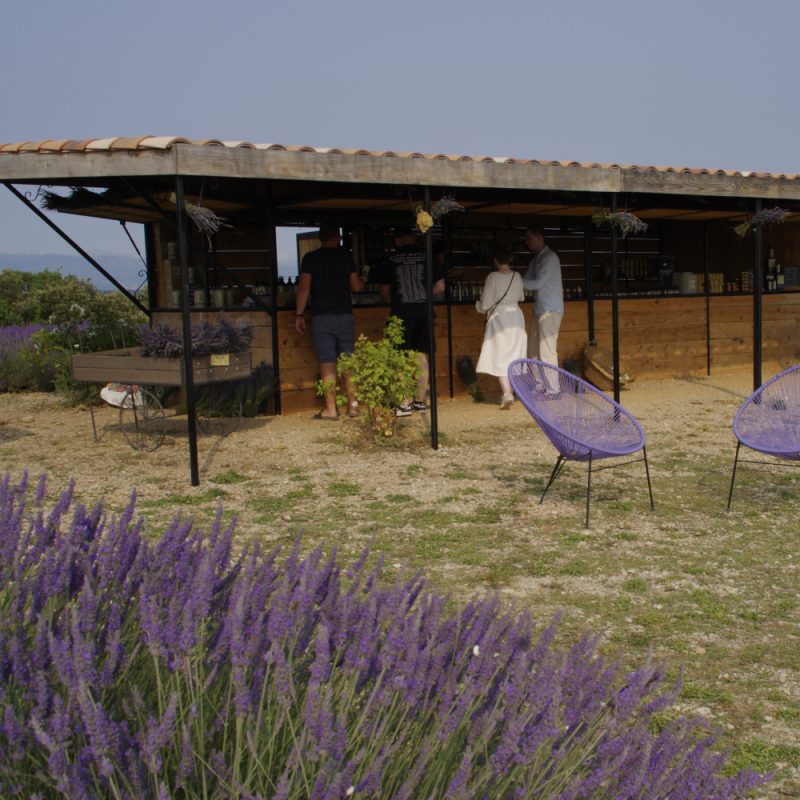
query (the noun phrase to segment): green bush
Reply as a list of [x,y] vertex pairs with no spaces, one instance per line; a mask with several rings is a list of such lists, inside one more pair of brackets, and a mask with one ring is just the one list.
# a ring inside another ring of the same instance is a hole
[[120,292],[101,292],[90,281],[52,271],[30,273],[4,269],[0,274],[0,325],[15,326],[47,323],[46,327],[31,336],[30,346],[22,349],[13,364],[3,359],[2,371],[10,380],[0,380],[0,389],[27,389],[56,390],[74,402],[84,400],[90,392],[96,392],[97,387],[75,384],[71,377],[71,355],[76,351],[90,352],[138,344],[138,327],[147,321],[147,317]]
[[[352,354],[340,356],[337,362],[337,374],[341,377],[347,376],[351,390],[360,406],[367,410],[369,422],[373,430],[387,436],[393,435],[395,424],[394,408],[415,393],[419,372],[419,354],[414,351],[400,349],[403,342],[403,321],[398,317],[390,316],[381,339],[374,341],[368,339],[363,335],[357,340]],[[318,390],[322,395],[326,388],[320,383]],[[338,398],[342,403],[347,398]]]

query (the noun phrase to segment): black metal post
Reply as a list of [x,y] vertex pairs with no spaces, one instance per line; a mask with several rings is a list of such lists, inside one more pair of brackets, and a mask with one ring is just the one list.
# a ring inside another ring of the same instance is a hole
[[[618,269],[617,236],[616,226],[612,221],[611,228],[612,262],[612,331],[613,394],[615,402],[620,403],[620,369],[619,338],[619,313],[618,290]],[[611,214],[617,213],[617,193],[611,193]],[[587,512],[587,526],[588,524],[588,510]]]
[[4,182],[5,187],[20,200],[52,229],[97,270],[129,300],[149,317],[151,312],[127,289],[121,284],[82,248],[9,182]]
[[148,302],[151,309],[157,305],[156,286],[152,278],[152,266],[156,264],[157,260],[155,255],[156,249],[152,222],[144,224],[145,242],[145,265],[147,280]]
[[[429,332],[429,380],[430,402],[431,448],[438,451],[438,419],[436,373],[435,340],[433,303],[433,254],[431,229],[427,230],[426,237],[426,279],[427,305]],[[430,213],[430,188],[425,186],[424,195],[424,208]]]
[[711,376],[711,322],[710,317],[711,313],[710,306],[710,272],[709,268],[710,252],[710,236],[708,223],[704,221],[704,255],[703,259],[704,267],[704,285],[706,320],[706,338],[707,360],[707,376]]
[[272,363],[275,383],[274,400],[274,410],[277,415],[282,414],[282,406],[280,386],[280,359],[277,302],[277,288],[278,268],[276,228],[272,203],[272,184],[271,181],[268,185],[268,193],[270,200],[267,210],[267,226],[270,252],[269,263],[272,301],[269,315],[271,320],[272,338]]
[[585,282],[587,308],[588,338],[590,343],[595,341],[594,293],[592,274],[592,256],[593,252],[592,235],[592,228],[593,224],[591,218],[588,218],[585,223],[584,240]]
[[450,229],[445,215],[442,224],[442,239],[441,243],[444,262],[445,281],[445,297],[447,321],[448,365],[449,387],[449,395],[451,399],[454,398],[454,373],[453,350],[452,321],[452,298],[450,281],[451,257],[451,244]]
[[181,300],[183,347],[184,384],[186,393],[187,407],[191,486],[199,486],[199,474],[197,444],[196,401],[194,387],[192,359],[191,326],[188,269],[188,243],[186,223],[183,178],[176,175],[176,206],[181,285]]
[[[755,245],[754,262],[753,326],[753,391],[762,385],[762,298],[763,276],[763,250],[761,226],[756,224],[754,240]],[[758,214],[762,209],[762,199],[755,199],[755,213]]]

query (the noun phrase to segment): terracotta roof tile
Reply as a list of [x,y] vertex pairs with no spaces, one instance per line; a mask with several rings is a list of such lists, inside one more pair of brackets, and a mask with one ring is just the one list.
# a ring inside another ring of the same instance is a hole
[[25,143],[19,148],[18,152],[35,152],[39,150],[42,144],[49,140],[41,140],[36,142],[29,142]]
[[112,138],[99,139],[95,139],[88,143],[85,149],[86,152],[95,151],[110,150],[113,144],[119,137],[110,137]]
[[68,140],[61,139],[59,140],[48,140],[42,143],[40,150],[41,151],[59,152]]
[[118,138],[110,145],[109,149],[114,150],[134,150],[139,149],[141,142],[152,137],[148,135],[131,138]]
[[174,144],[181,143],[190,143],[190,140],[180,137],[145,137],[139,144],[139,149],[170,149]]
[[61,151],[64,152],[84,152],[86,147],[92,140],[86,139],[82,140],[70,140],[66,142]]

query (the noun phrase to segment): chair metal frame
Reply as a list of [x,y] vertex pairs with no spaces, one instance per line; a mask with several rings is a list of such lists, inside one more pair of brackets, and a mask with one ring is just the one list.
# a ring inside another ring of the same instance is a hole
[[[592,474],[630,464],[644,462],[651,512],[654,508],[652,486],[646,449],[644,431],[636,419],[624,408],[585,380],[550,364],[533,359],[518,359],[509,365],[508,374],[512,387],[517,397],[557,450],[559,455],[539,501],[541,505],[548,491],[560,474],[567,461],[584,461],[588,462],[585,527],[589,529],[592,480]],[[543,412],[539,404],[547,404],[546,408],[552,409],[553,399],[561,397],[561,393],[547,392],[547,384],[554,385],[572,385],[574,394],[592,399],[595,410],[603,409],[605,420],[619,422],[633,434],[627,442],[610,443],[592,442],[588,430],[577,433],[559,427],[549,415]],[[595,463],[601,459],[622,457],[641,451],[643,457],[598,467]],[[536,374],[533,392],[530,383],[530,377]],[[609,411],[605,415],[606,404]]]
[[[800,468],[800,464],[784,462],[789,461],[800,461],[800,442],[796,442],[798,449],[779,449],[773,445],[767,446],[748,433],[746,419],[752,407],[762,407],[765,395],[767,395],[767,405],[763,407],[779,413],[788,409],[785,399],[781,398],[776,386],[791,376],[796,376],[800,380],[800,365],[794,365],[777,374],[753,392],[738,409],[733,422],[733,430],[737,443],[728,496],[727,511],[731,510],[737,467],[741,462],[763,467]],[[781,460],[767,461],[741,458],[740,453],[742,445],[753,451]],[[800,436],[800,417],[789,420]],[[793,412],[796,416],[800,403],[800,396],[795,400]],[[777,398],[769,399],[771,394],[778,394]]]

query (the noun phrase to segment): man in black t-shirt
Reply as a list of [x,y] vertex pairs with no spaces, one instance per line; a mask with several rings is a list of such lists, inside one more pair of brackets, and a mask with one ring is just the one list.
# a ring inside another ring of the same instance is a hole
[[[429,322],[427,309],[426,252],[416,245],[416,236],[410,228],[396,228],[394,232],[395,249],[382,264],[378,278],[381,296],[384,302],[390,302],[391,314],[400,317],[404,324],[404,348],[420,352],[420,375],[415,399],[408,398],[395,412],[399,416],[408,416],[413,410],[426,411],[425,399],[429,382],[428,354],[430,346]],[[444,271],[439,262],[433,264],[433,296],[441,294],[445,291]]]
[[[296,297],[296,331],[302,334],[306,332],[305,310],[310,296],[312,312],[311,337],[315,352],[320,364],[320,374],[322,382],[336,380],[336,362],[339,355],[352,353],[355,340],[355,324],[350,293],[363,291],[364,284],[349,253],[340,247],[340,232],[338,227],[322,225],[318,234],[322,247],[305,255],[302,262]],[[325,396],[325,408],[316,414],[315,418],[325,420],[337,420],[338,416],[335,399],[335,392],[327,392]],[[357,413],[354,397],[348,392],[348,415],[356,417]]]

